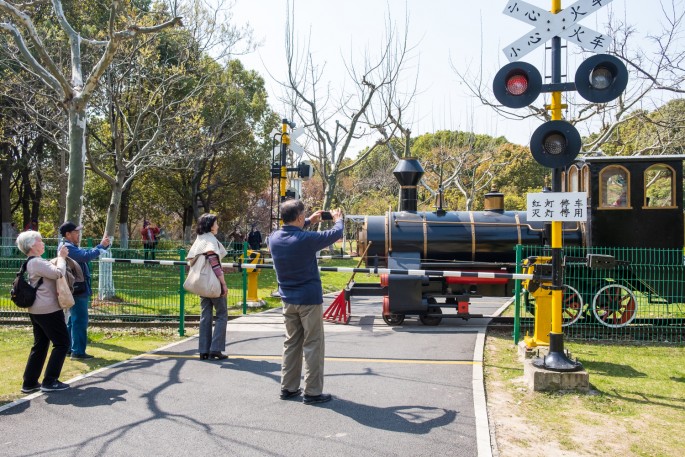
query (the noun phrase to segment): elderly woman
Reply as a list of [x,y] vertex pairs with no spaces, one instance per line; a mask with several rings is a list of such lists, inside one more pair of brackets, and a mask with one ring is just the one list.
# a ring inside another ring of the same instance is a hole
[[[212,359],[225,359],[229,357],[221,352],[225,347],[226,343],[227,311],[227,288],[221,264],[221,259],[226,256],[227,252],[223,245],[215,238],[219,227],[216,215],[205,213],[198,219],[196,229],[197,237],[188,254],[187,259],[192,267],[199,255],[204,255],[211,266],[221,285],[221,297],[215,298],[201,297],[201,314],[199,330],[199,351],[201,360]],[[216,320],[213,333],[212,330],[212,319],[214,310],[216,310]]]
[[[20,251],[28,257],[26,270],[28,274],[28,280],[31,285],[37,287],[35,300],[32,306],[27,308],[33,328],[34,343],[31,349],[24,373],[21,391],[26,394],[39,390],[46,392],[58,391],[68,389],[69,385],[58,381],[61,372],[70,342],[65,321],[65,315],[58,303],[56,287],[56,280],[64,275],[66,266],[65,260],[68,255],[68,250],[65,246],[60,249],[56,265],[40,257],[46,251],[40,232],[29,230],[18,235],[16,243]],[[54,345],[43,378],[42,385],[38,380],[43,369],[50,343]]]

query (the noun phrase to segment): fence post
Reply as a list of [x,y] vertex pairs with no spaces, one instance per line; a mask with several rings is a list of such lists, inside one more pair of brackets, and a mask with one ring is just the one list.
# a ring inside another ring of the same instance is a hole
[[[519,341],[520,335],[520,304],[521,284],[521,280],[515,280],[515,305],[514,328],[513,332],[514,342],[517,346]],[[517,244],[515,248],[516,254],[516,273],[520,274],[522,269],[521,266],[522,249],[522,245]]]
[[[242,314],[245,315],[247,314],[247,271],[243,267],[242,272]],[[249,263],[248,250],[248,243],[244,241],[243,246],[243,263]]]
[[[183,286],[185,279],[185,265],[179,265],[179,288],[180,304],[179,327],[179,335],[184,337],[185,333],[184,325],[185,317],[185,291]],[[179,255],[179,260],[184,261],[186,256],[186,250],[182,247],[178,249]]]

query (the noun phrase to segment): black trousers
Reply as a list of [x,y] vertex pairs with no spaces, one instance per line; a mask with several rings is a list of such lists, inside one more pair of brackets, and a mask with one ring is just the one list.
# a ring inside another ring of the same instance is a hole
[[48,350],[52,341],[53,347],[45,372],[42,384],[46,386],[58,380],[64,363],[70,342],[69,336],[66,325],[64,312],[62,310],[47,314],[29,314],[33,326],[34,342],[29,355],[23,378],[24,386],[29,388],[37,383],[44,365]]

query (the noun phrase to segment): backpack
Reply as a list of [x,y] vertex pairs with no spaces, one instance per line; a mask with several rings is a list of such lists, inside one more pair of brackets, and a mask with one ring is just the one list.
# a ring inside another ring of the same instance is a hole
[[35,257],[29,257],[22,265],[13,282],[10,292],[10,298],[19,308],[27,308],[32,306],[36,297],[36,291],[43,281],[42,276],[39,280],[35,288],[26,280],[24,278],[28,262]]

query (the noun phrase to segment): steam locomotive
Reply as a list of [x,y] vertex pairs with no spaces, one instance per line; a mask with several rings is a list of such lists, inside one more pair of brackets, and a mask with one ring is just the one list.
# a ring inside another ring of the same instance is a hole
[[[565,270],[568,281],[564,293],[564,325],[570,325],[584,312],[591,313],[585,305],[594,300],[593,316],[608,327],[628,325],[636,315],[634,289],[685,302],[683,255],[685,234],[683,212],[683,156],[642,156],[638,157],[584,157],[562,171],[562,191],[582,191],[588,194],[587,223],[563,223],[563,245],[568,250],[575,247],[584,249],[621,247],[678,249],[679,254],[668,260],[674,268],[668,269],[673,281],[659,281],[656,288],[647,269],[631,268],[628,261],[618,261],[616,268],[630,269],[627,274],[614,276],[626,278],[623,284],[607,283],[604,278],[587,285],[589,275],[581,274],[586,264],[569,262]],[[515,272],[515,245],[548,246],[550,238],[543,222],[527,221],[526,212],[504,210],[504,196],[496,191],[485,194],[484,211],[446,211],[439,207],[433,212],[417,211],[417,189],[423,170],[417,159],[401,159],[393,173],[401,186],[399,211],[379,216],[365,216],[362,229],[358,232],[358,245],[367,267],[382,267],[402,269],[475,271],[484,272]],[[503,278],[480,278],[403,275],[381,275],[380,284],[354,283],[344,291],[348,300],[355,296],[381,296],[383,301],[383,318],[388,325],[401,325],[407,315],[417,315],[424,325],[438,325],[444,316],[442,309],[457,310],[450,317],[470,318],[469,299],[475,295],[512,296],[514,283]]]

